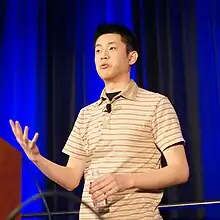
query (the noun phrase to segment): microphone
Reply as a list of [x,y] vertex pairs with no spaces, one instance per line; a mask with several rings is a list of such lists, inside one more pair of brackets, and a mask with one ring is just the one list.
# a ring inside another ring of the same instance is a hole
[[106,112],[110,113],[112,109],[111,106],[111,104],[106,104],[106,106],[104,110],[104,112]]

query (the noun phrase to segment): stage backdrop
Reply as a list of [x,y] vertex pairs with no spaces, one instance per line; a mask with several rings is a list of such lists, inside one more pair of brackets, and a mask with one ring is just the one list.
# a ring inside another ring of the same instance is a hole
[[[39,131],[40,135],[38,144],[43,154],[47,156],[47,119],[48,117],[46,112],[48,108],[47,103],[47,59],[46,24],[46,2],[42,0],[33,0],[29,1],[23,0],[1,0],[0,3],[0,104],[0,136],[20,150],[20,148],[17,144],[9,125],[9,119],[19,120],[21,124],[30,126],[30,134],[32,138],[36,131]],[[43,191],[45,188],[45,178],[27,159],[24,154],[23,160],[22,177],[22,199],[24,200],[38,192],[29,169],[36,177]],[[36,201],[24,211],[34,212],[43,210],[43,205],[41,201]]]
[[[112,0],[93,1],[85,0],[46,0],[33,1],[17,0],[5,0],[0,3],[0,94],[2,106],[0,110],[0,135],[11,143],[18,147],[11,133],[8,122],[10,118],[20,120],[23,125],[28,124],[31,128],[31,133],[37,131],[41,133],[38,144],[43,154],[48,158],[60,164],[66,164],[67,158],[61,151],[80,109],[98,99],[103,88],[103,84],[95,70],[93,40],[94,32],[97,25],[104,22],[117,22],[126,25],[134,31],[139,43],[139,61],[132,71],[132,77],[141,87],[167,95],[173,104],[179,117],[186,142],[186,148],[191,174],[188,184],[167,189],[162,203],[189,202],[207,200],[220,200],[220,178],[218,174],[220,155],[220,58],[220,31],[219,27],[220,17],[219,12],[220,4],[219,0],[150,0],[146,1]],[[220,218],[219,206],[210,206],[204,209],[177,209],[162,212],[166,219],[178,218],[189,219],[201,218],[205,216],[216,218]],[[33,181],[24,163],[23,170],[23,199],[37,192]],[[50,200],[50,208],[54,211],[78,209],[78,205],[74,205],[62,199]],[[43,189],[63,190],[51,181],[46,181],[42,174],[32,167]],[[29,206],[24,212],[36,210],[44,210],[42,203],[38,202],[36,206]],[[73,193],[81,195],[83,184],[83,179],[82,184]]]

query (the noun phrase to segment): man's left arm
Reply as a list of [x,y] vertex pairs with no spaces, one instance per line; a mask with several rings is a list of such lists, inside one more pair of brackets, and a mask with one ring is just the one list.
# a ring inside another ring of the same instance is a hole
[[174,108],[171,103],[167,97],[163,96],[157,105],[153,115],[152,124],[152,132],[155,142],[157,146],[163,154],[166,160],[167,164],[164,168],[146,171],[145,173],[139,173],[131,174],[131,180],[130,184],[134,187],[146,189],[160,189],[184,183],[188,180],[189,174],[189,169],[187,161],[184,147],[185,141],[183,137],[178,117]]
[[189,174],[189,169],[187,161],[183,144],[178,144],[167,148],[164,152],[165,157],[167,162],[167,166],[159,169],[153,169],[143,173],[114,174],[110,174],[102,177],[97,180],[91,184],[90,189],[90,194],[93,194],[93,200],[101,201],[116,193],[117,192],[132,188],[138,188],[148,190],[156,190],[165,188],[184,183],[188,180]]
[[149,190],[160,189],[180,184],[187,182],[189,175],[189,169],[183,144],[176,144],[172,146],[167,148],[163,153],[167,162],[167,166],[160,169],[150,170],[144,173],[132,173],[128,175],[127,180],[128,184],[129,184],[128,188],[140,188]]

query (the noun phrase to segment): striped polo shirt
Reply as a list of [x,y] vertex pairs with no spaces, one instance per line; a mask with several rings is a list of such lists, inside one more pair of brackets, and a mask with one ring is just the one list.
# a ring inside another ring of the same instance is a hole
[[[82,200],[92,207],[94,206],[89,191],[89,183],[93,181],[92,170],[96,170],[102,175],[113,173],[132,173],[145,172],[154,169],[159,169],[161,166],[161,153],[168,147],[174,144],[184,141],[177,115],[173,107],[168,98],[163,95],[140,88],[132,79],[129,84],[116,96],[109,102],[104,89],[99,100],[92,104],[81,109],[68,139],[64,147],[63,152],[70,156],[87,161],[84,172],[85,183],[83,191]],[[163,195],[163,190],[156,190],[153,192],[136,188],[132,188],[108,197],[108,212],[101,216],[105,219],[128,220],[135,220],[139,219],[148,220],[156,220],[161,219],[158,208],[160,202]],[[81,204],[80,213],[80,220],[98,219],[90,210]],[[109,114],[106,110],[106,104],[111,104],[112,109]]]

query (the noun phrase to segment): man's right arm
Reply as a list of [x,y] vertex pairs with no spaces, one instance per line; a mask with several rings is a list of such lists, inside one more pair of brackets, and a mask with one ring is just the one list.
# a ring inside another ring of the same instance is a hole
[[73,190],[78,186],[83,175],[85,165],[85,161],[83,160],[77,159],[73,157],[70,157],[66,166],[62,166],[55,163],[51,161],[40,155],[39,154],[39,158],[33,163],[41,170],[41,172],[45,175],[50,179],[55,182],[69,191]]
[[23,131],[19,122],[17,120],[15,123],[11,120],[10,119],[10,124],[13,132],[16,138],[16,139],[28,157],[41,171],[44,174],[50,179],[65,188],[70,191],[76,188],[79,184],[83,174],[85,165],[85,159],[78,159],[70,156],[68,162],[66,166],[62,166],[55,163],[45,158],[41,155],[39,150],[36,144],[39,134],[37,133],[36,132],[32,140],[29,140],[28,135],[28,131],[29,129],[26,125],[24,130],[25,131]]

